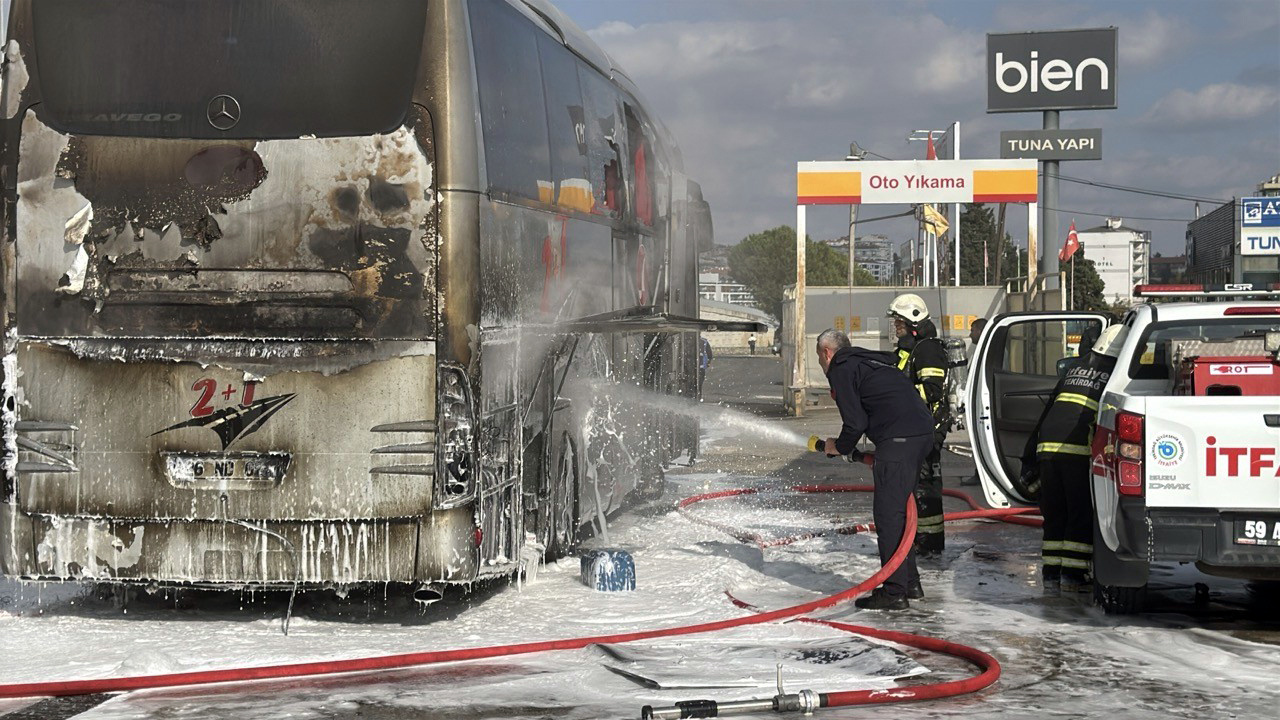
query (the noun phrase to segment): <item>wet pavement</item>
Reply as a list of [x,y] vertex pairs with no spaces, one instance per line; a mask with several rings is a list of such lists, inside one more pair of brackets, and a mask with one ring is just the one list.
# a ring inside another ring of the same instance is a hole
[[[1177,718],[1274,717],[1280,679],[1280,591],[1201,575],[1188,565],[1155,567],[1147,611],[1131,617],[1109,617],[1085,598],[1046,595],[1038,584],[1038,531],[992,521],[950,525],[944,556],[920,564],[926,597],[902,613],[866,613],[842,605],[818,616],[932,635],[974,645],[998,657],[1004,672],[998,684],[972,696],[892,707],[831,709],[821,717],[1003,717]],[[318,679],[154,691],[88,701],[0,701],[0,718],[210,718],[241,717],[446,719],[638,717],[641,703],[710,697],[729,701],[760,695],[736,689],[699,689],[656,695],[599,669],[600,659],[590,649],[409,670]],[[705,452],[695,466],[670,470],[665,500],[635,509],[619,527],[621,542],[644,537],[662,522],[684,522],[670,514],[669,501],[706,487],[869,482],[870,470],[716,428],[706,428]],[[737,578],[750,571],[768,579],[745,590],[743,599],[765,607],[778,607],[840,590],[874,570],[873,542],[864,536],[824,538],[764,552],[710,532],[677,549]],[[305,600],[302,615],[313,622],[350,616],[353,634],[378,627],[368,653],[388,652],[385,630],[457,627],[459,646],[477,625],[468,619],[509,611],[547,612],[535,602],[542,583],[570,582],[577,569],[565,566],[545,569],[549,576],[522,590],[499,584],[467,598],[450,598],[423,615],[395,600],[379,604],[379,597]],[[745,408],[801,434],[835,435],[840,423],[835,410],[817,411],[802,419],[781,418],[778,359],[719,357],[708,378],[705,400]],[[869,495],[837,495],[803,499],[767,494],[706,509],[755,522],[763,532],[786,533],[806,523],[817,527],[869,517]],[[255,633],[277,607],[135,610],[135,614],[169,624],[212,617],[226,638]],[[903,684],[958,678],[971,671],[963,662],[918,651],[904,653],[932,672]],[[973,472],[969,459],[949,451],[944,454],[944,481],[951,488]],[[75,621],[112,614],[109,605],[67,611],[66,632],[75,632]],[[147,644],[148,624],[140,621],[131,642]],[[639,550],[636,560],[642,574],[656,563]],[[679,624],[655,609],[654,624]],[[602,598],[600,608],[582,607],[584,615],[610,608]],[[528,604],[510,603],[517,591]],[[718,586],[698,589],[714,597]],[[949,510],[963,505],[948,498]]]

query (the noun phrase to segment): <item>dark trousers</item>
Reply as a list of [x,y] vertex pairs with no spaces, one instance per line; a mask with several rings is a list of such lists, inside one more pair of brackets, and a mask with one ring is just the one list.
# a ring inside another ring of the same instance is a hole
[[[913,496],[920,474],[920,468],[934,443],[933,434],[903,438],[893,438],[875,446],[876,457],[873,472],[874,485],[873,518],[876,526],[878,548],[882,565],[888,562],[901,541],[906,527],[906,504]],[[919,580],[914,546],[907,558],[883,584],[884,593],[894,598],[906,596],[907,584]]]
[[1093,509],[1090,488],[1090,458],[1086,456],[1054,453],[1040,456],[1040,505],[1043,518],[1043,540],[1042,551],[1043,575],[1050,580],[1064,575],[1076,580],[1083,579],[1089,571],[1093,547]]
[[943,496],[943,482],[941,472],[941,441],[936,435],[926,457],[919,470],[919,481],[914,494],[916,499],[918,516],[915,541],[917,550],[922,553],[940,553],[945,547]]

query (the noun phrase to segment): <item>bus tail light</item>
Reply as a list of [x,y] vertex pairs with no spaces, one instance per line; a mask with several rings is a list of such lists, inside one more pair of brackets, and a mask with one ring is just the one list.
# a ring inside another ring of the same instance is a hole
[[475,416],[469,379],[461,367],[442,366],[437,379],[438,436],[437,434],[438,454],[435,493],[436,509],[444,509],[454,507],[468,501],[474,496],[475,482],[474,432]]
[[1115,419],[1117,445],[1115,458],[1117,463],[1115,474],[1118,492],[1122,495],[1141,496],[1145,493],[1143,480],[1144,472],[1144,415],[1122,411],[1117,414]]

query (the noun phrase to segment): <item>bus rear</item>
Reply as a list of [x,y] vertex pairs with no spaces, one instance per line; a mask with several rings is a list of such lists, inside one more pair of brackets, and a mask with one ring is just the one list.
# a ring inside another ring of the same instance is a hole
[[[438,557],[429,549],[468,546],[474,529],[464,451],[436,434],[467,430],[437,427],[437,388],[452,406],[470,404],[464,375],[437,359],[437,196],[430,116],[412,102],[428,34],[425,2],[386,0],[376,7],[336,0],[100,3],[89,0],[16,1],[12,8],[4,89],[4,373],[3,573],[26,577],[240,584],[409,581],[469,574],[473,557]],[[439,446],[458,451],[437,458]]]

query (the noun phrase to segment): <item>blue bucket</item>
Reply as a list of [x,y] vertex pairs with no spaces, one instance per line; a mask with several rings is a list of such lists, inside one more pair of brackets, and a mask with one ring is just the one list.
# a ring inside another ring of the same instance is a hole
[[634,561],[629,553],[620,549],[595,549],[580,556],[580,570],[582,583],[596,590],[604,592],[633,591],[636,587],[636,575]]

